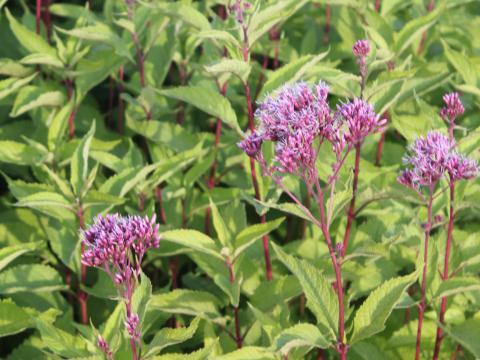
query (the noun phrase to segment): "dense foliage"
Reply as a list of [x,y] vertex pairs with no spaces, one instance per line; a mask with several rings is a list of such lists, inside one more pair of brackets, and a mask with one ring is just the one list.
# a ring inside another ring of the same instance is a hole
[[241,0],[166,1],[158,0],[0,1],[0,168],[2,175],[0,238],[0,357],[8,359],[224,359],[480,359],[480,186],[477,161],[480,157],[480,1],[470,0]]

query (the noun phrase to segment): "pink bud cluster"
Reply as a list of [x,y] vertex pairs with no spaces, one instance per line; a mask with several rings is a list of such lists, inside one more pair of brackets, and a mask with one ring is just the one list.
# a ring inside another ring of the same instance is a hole
[[352,48],[352,51],[357,60],[357,64],[359,65],[360,73],[361,77],[366,77],[367,72],[366,59],[366,58],[370,51],[370,46],[368,41],[366,40],[359,40],[357,41],[356,41]]
[[444,95],[443,98],[445,105],[440,111],[440,116],[445,120],[450,123],[450,122],[454,122],[457,117],[463,114],[465,110],[463,105],[459,97],[458,93],[453,92]]
[[410,146],[408,150],[410,154],[405,157],[404,162],[411,167],[404,170],[398,178],[399,182],[406,186],[417,190],[422,186],[433,187],[444,175],[448,174],[451,181],[463,179],[470,179],[478,175],[478,164],[473,160],[465,157],[454,150],[455,142],[448,137],[440,132],[433,131],[428,133],[426,137],[420,137]]
[[97,340],[97,344],[98,348],[102,351],[107,359],[111,360],[113,355],[112,352],[110,350],[109,346],[105,339],[100,335],[98,335]]
[[257,129],[240,143],[239,147],[249,156],[262,162],[261,146],[264,141],[271,141],[275,143],[275,164],[272,170],[303,176],[308,180],[314,174],[318,147],[313,144],[317,138],[321,143],[325,140],[331,144],[338,157],[345,147],[350,148],[362,142],[367,135],[381,130],[385,123],[384,119],[379,121],[371,105],[362,100],[358,99],[340,105],[333,114],[327,101],[329,89],[325,83],[321,82],[311,87],[302,81],[291,85],[286,85],[269,97],[260,105],[255,114],[260,123]]
[[137,314],[131,313],[127,318],[125,322],[125,326],[131,338],[138,342],[140,338],[140,332],[138,328],[139,322],[139,317]]
[[235,18],[236,20],[239,24],[243,24],[244,22],[244,14],[246,10],[250,9],[251,5],[248,1],[242,0],[234,0],[234,2],[229,8],[232,13],[235,14]]

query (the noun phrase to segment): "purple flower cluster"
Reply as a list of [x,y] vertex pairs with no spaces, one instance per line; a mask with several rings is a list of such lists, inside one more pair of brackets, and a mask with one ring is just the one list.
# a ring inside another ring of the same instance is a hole
[[131,338],[138,342],[140,338],[140,333],[138,329],[139,319],[138,315],[131,313],[127,318],[125,322],[125,326]]
[[440,180],[443,175],[448,174],[451,181],[474,178],[478,173],[478,166],[475,161],[464,157],[453,150],[455,145],[454,141],[445,135],[436,131],[428,132],[427,137],[420,137],[408,148],[410,155],[405,157],[404,162],[411,167],[404,170],[398,178],[399,182],[406,186],[417,190],[422,186],[432,187]]
[[372,105],[361,99],[355,98],[352,102],[348,102],[337,106],[337,110],[334,116],[336,123],[344,124],[346,128],[344,132],[343,139],[346,143],[354,145],[362,143],[366,136],[373,133],[383,131],[387,121],[383,119],[380,120],[374,110]]
[[148,217],[142,218],[138,216],[123,217],[116,214],[112,214],[104,217],[100,215],[94,219],[94,224],[83,233],[83,241],[87,249],[82,255],[82,262],[88,266],[105,268],[112,276],[115,282],[119,285],[125,283],[131,279],[132,275],[139,276],[141,269],[141,261],[146,251],[150,248],[155,248],[159,246],[158,224],[155,223],[155,214],[150,220]]
[[357,41],[356,41],[352,48],[352,51],[357,60],[357,61],[358,66],[359,64],[360,74],[364,79],[366,77],[367,73],[366,58],[370,51],[370,46],[368,41],[366,40],[359,40]]
[[313,145],[314,140],[319,136],[326,138],[331,138],[333,129],[329,106],[327,102],[328,86],[322,82],[312,87],[303,82],[291,85],[286,85],[258,106],[255,116],[260,122],[260,127],[238,145],[250,156],[257,158],[260,153],[261,144],[265,141],[272,141],[276,143],[275,152],[276,170],[285,173],[300,173],[314,168],[316,156]]
[[346,146],[350,148],[362,142],[367,135],[382,130],[386,120],[379,120],[372,106],[363,100],[358,99],[339,105],[336,111],[333,115],[327,100],[329,90],[328,86],[322,82],[311,87],[302,82],[291,85],[286,85],[269,97],[260,105],[255,114],[260,123],[258,128],[240,143],[239,147],[249,156],[262,162],[261,146],[264,141],[275,141],[275,165],[273,169],[283,173],[289,173],[303,176],[307,179],[314,175],[317,152],[313,141],[318,138],[330,142],[338,157]]
[[243,24],[244,22],[244,12],[249,9],[251,8],[251,4],[247,1],[243,0],[234,0],[234,2],[229,8],[231,12],[235,14],[235,18],[236,20],[239,24]]
[[457,92],[453,92],[444,95],[443,98],[445,105],[440,111],[440,116],[448,122],[454,122],[457,117],[463,114],[465,110]]

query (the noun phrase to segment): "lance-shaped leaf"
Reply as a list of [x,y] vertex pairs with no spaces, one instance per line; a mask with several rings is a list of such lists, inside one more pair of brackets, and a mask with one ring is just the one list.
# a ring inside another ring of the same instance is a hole
[[21,89],[17,96],[13,105],[12,111],[10,113],[10,117],[17,117],[31,110],[41,107],[58,107],[63,105],[65,98],[61,91],[47,91],[44,88],[31,86],[28,86]]
[[354,323],[354,328],[350,343],[353,343],[369,337],[381,331],[385,328],[385,322],[390,315],[394,308],[401,298],[404,292],[418,277],[418,272],[406,276],[393,278],[383,283],[371,293],[355,314]]
[[181,3],[155,2],[150,3],[144,3],[145,6],[150,7],[154,9],[158,9],[161,14],[166,14],[173,17],[183,21],[187,24],[199,30],[207,30],[211,29],[208,19],[191,4]]
[[152,295],[150,307],[153,309],[158,309],[165,312],[175,314],[181,314],[193,316],[198,316],[204,319],[215,319],[220,317],[219,309],[220,301],[213,295],[204,291],[197,291],[185,289],[176,289],[168,293]]
[[17,258],[25,253],[33,251],[41,248],[43,242],[32,242],[30,243],[20,244],[9,246],[3,247],[0,251],[0,271],[4,269],[10,263]]
[[229,229],[221,215],[217,207],[214,202],[210,198],[210,207],[212,211],[212,217],[214,228],[221,245],[230,249],[232,249],[232,235]]
[[445,328],[445,331],[449,334],[451,338],[458,342],[475,356],[475,358],[480,358],[480,319],[476,318],[472,318],[467,320],[459,325],[456,325],[450,328]]
[[205,71],[210,74],[216,78],[218,78],[223,75],[232,74],[236,76],[244,82],[246,82],[251,70],[251,66],[247,62],[239,60],[222,58],[221,60],[211,65],[205,66]]
[[0,100],[8,96],[29,83],[37,76],[37,72],[24,78],[10,78],[3,80],[0,81]]
[[170,328],[165,328],[156,333],[152,341],[148,345],[144,355],[145,359],[147,359],[159,353],[163,349],[170,346],[184,342],[192,338],[196,331],[200,322],[200,318],[196,317],[187,328],[178,328],[174,329]]
[[215,241],[208,236],[198,231],[194,230],[178,229],[180,230],[173,230],[162,233],[162,241],[167,241],[175,243],[186,247],[193,250],[198,251],[217,258],[223,260],[223,258],[220,253],[220,250]]
[[223,355],[213,356],[210,358],[213,360],[271,360],[275,359],[274,354],[266,348],[253,346],[247,346],[229,353]]
[[147,175],[153,171],[156,167],[155,163],[144,167],[127,168],[122,171],[118,174],[114,175],[111,177],[101,185],[99,191],[103,193],[121,197],[126,195],[128,192],[145,179]]
[[244,229],[236,236],[234,244],[235,245],[235,249],[233,258],[235,259],[257,240],[263,236],[278,228],[282,223],[286,219],[282,217],[275,220],[250,226]]
[[33,193],[33,194],[22,197],[19,200],[15,205],[19,207],[27,207],[35,209],[39,211],[55,218],[69,220],[73,219],[74,216],[72,204],[63,196],[57,193],[45,191],[41,192]]
[[470,291],[480,291],[480,279],[472,276],[473,277],[455,277],[442,282],[438,288],[436,292],[435,297],[440,297],[451,296],[456,294],[463,293]]
[[211,359],[211,354],[217,343],[216,341],[210,344],[203,348],[187,354],[183,353],[168,353],[164,355],[157,356],[153,359],[158,360],[204,360]]
[[90,129],[80,142],[72,157],[70,168],[70,182],[74,191],[77,196],[80,196],[84,185],[88,175],[88,162],[90,146],[92,141],[93,136],[95,132],[95,123],[93,121]]
[[21,265],[4,270],[0,275],[0,294],[10,294],[20,292],[49,292],[57,290],[62,290],[66,289],[62,278],[58,272],[51,267],[44,265],[34,264],[32,265]]
[[0,162],[10,163],[18,165],[35,165],[42,162],[46,158],[45,154],[37,149],[22,143],[14,141],[4,140],[6,141],[0,141]]
[[102,336],[109,345],[110,350],[114,353],[120,345],[122,336],[118,330],[123,324],[125,316],[125,305],[119,301],[114,311],[110,315],[105,323],[101,329]]
[[196,107],[204,112],[222,120],[226,124],[235,130],[240,134],[243,134],[238,124],[235,112],[232,107],[229,101],[217,91],[215,91],[209,88],[200,86],[185,86],[181,87],[177,87],[158,91],[161,95],[183,101]]
[[55,149],[62,143],[67,127],[68,123],[68,119],[71,115],[74,108],[74,102],[73,98],[59,110],[55,115],[48,129],[48,147],[51,151]]
[[279,352],[286,357],[292,349],[305,346],[308,347],[325,349],[331,345],[324,337],[318,328],[312,324],[304,323],[300,323],[284,330],[276,337],[272,345],[272,347],[275,352]]
[[336,338],[336,334],[338,325],[338,302],[337,297],[333,290],[331,285],[318,269],[307,261],[298,259],[284,252],[279,246],[272,244],[273,247],[279,259],[298,279],[304,291],[307,301],[307,305],[312,311],[316,317],[319,325],[329,333],[325,335],[329,338]]

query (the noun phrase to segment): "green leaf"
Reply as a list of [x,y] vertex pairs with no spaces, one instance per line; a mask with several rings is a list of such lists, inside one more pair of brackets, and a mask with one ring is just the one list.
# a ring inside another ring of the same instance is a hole
[[191,5],[180,3],[174,3],[154,2],[150,4],[145,3],[145,5],[159,10],[162,15],[166,14],[167,15],[177,18],[183,21],[189,25],[199,30],[208,30],[211,28],[210,24],[208,20],[202,13],[197,10]]
[[213,278],[215,283],[228,297],[231,305],[235,307],[239,307],[240,297],[240,293],[241,291],[240,286],[243,279],[236,278],[233,284],[228,277],[221,274],[215,274]]
[[31,315],[26,311],[22,308],[16,305],[11,299],[5,299],[0,302],[0,337],[16,334],[23,331],[28,328],[34,327],[34,323]]
[[463,293],[470,291],[480,291],[480,280],[476,277],[455,277],[442,282],[435,293],[435,297],[439,298],[440,297],[444,297],[451,296],[456,294]]
[[145,315],[151,301],[152,297],[152,285],[149,278],[142,272],[140,278],[141,276],[141,281],[139,285],[135,288],[132,298],[132,312],[138,315],[140,320],[141,325],[145,320]]
[[0,249],[0,272],[10,263],[17,258],[22,255],[28,252],[34,251],[41,248],[43,242],[31,242],[29,243],[7,246]]
[[34,264],[32,265],[21,265],[14,267],[12,267],[0,273],[0,294],[11,294],[19,292],[49,292],[59,290],[65,290],[66,286],[64,285],[63,280],[59,273],[51,267],[44,265]]
[[125,306],[122,301],[118,303],[114,311],[110,315],[104,325],[102,332],[102,336],[109,345],[110,350],[114,353],[119,348],[122,337],[121,334],[118,330],[123,324],[125,316]]
[[20,60],[20,63],[30,65],[44,65],[51,66],[56,68],[63,69],[65,65],[59,60],[57,56],[53,56],[49,54],[41,53],[34,53],[29,55],[28,55]]
[[395,306],[401,298],[404,292],[418,277],[418,272],[406,276],[393,278],[385,282],[375,289],[368,297],[355,314],[354,323],[354,329],[351,339],[351,343],[353,343],[369,337],[381,331],[385,328],[385,323]]
[[40,87],[28,86],[21,89],[18,94],[13,105],[13,107],[10,113],[10,117],[17,117],[27,112],[40,107],[58,107],[64,105],[65,98],[62,92],[58,91],[47,91]]
[[196,316],[206,319],[215,319],[221,317],[218,309],[219,305],[219,300],[213,295],[204,291],[197,291],[185,289],[176,289],[168,293],[153,295],[151,300],[150,307],[156,309],[169,313]]
[[443,46],[445,55],[448,60],[459,74],[460,74],[466,84],[472,86],[479,86],[480,84],[479,82],[480,72],[477,67],[477,65],[472,59],[465,55],[459,52],[453,50],[448,46],[446,42],[442,41]]
[[283,356],[287,356],[292,349],[304,346],[323,349],[327,348],[331,345],[324,337],[318,328],[312,324],[300,323],[284,330],[276,337],[272,345],[273,350],[276,352],[280,352]]
[[445,3],[441,2],[439,6],[433,11],[424,16],[420,17],[408,22],[402,29],[398,34],[393,48],[396,56],[400,56],[401,53],[407,49],[409,45],[419,37],[423,32],[427,30],[435,24],[440,16],[443,12],[445,8]]
[[8,96],[29,83],[37,76],[37,72],[32,74],[24,78],[11,78],[3,80],[0,81],[0,100]]
[[268,349],[260,347],[250,346],[246,346],[242,348],[226,354],[211,357],[212,360],[272,360],[276,358]]
[[307,305],[315,315],[319,324],[323,327],[322,331],[328,331],[329,335],[325,334],[330,338],[336,338],[338,323],[338,302],[337,297],[330,284],[317,268],[305,260],[301,260],[287,254],[278,246],[272,243],[272,245],[279,259],[298,279],[304,291],[307,301]]
[[11,141],[0,141],[0,162],[10,163],[18,165],[33,165],[37,164],[41,162],[45,159],[46,155],[41,153],[36,149],[19,142]]
[[30,30],[21,24],[13,17],[8,9],[4,9],[9,22],[12,31],[19,42],[25,49],[32,53],[41,53],[56,57],[56,53],[55,49],[46,42],[43,37]]
[[286,65],[268,75],[267,80],[262,89],[259,95],[259,99],[261,99],[266,95],[284,85],[298,81],[315,65],[329,53],[327,51],[316,56],[310,55],[306,55],[286,64]]
[[180,230],[175,230],[167,231],[161,234],[162,241],[167,241],[175,243],[186,247],[195,251],[198,251],[217,258],[223,260],[223,258],[220,254],[220,250],[214,240],[208,236],[198,231],[194,230],[178,229]]
[[118,174],[111,177],[101,185],[99,191],[103,193],[117,196],[121,197],[125,196],[128,192],[145,179],[147,175],[151,172],[156,168],[156,164],[152,164],[142,168],[141,167],[129,168],[125,169]]
[[54,217],[57,217],[67,219],[71,218],[73,211],[71,203],[63,196],[57,193],[45,191],[41,191],[33,194],[22,197],[19,200],[15,205],[21,207],[27,207],[35,209],[45,213]]
[[210,206],[212,213],[212,218],[214,227],[219,240],[222,246],[227,248],[232,249],[232,235],[229,229],[225,223],[217,207],[214,202],[213,203],[210,198]]
[[177,353],[168,353],[164,355],[154,357],[154,360],[205,360],[209,359],[213,349],[216,342],[210,345],[198,350],[191,353],[186,354],[182,353],[183,354]]
[[477,340],[480,339],[480,319],[476,318],[471,318],[460,324],[452,327],[451,329],[447,328],[444,330],[449,334],[451,338],[458,342],[475,356],[475,358],[480,358],[480,342]]
[[267,222],[253,225],[246,228],[241,231],[236,237],[234,242],[235,246],[235,249],[233,258],[235,259],[244,251],[256,241],[260,238],[274,230],[278,228],[282,224],[285,219],[284,217]]
[[88,175],[88,162],[90,146],[95,132],[95,121],[93,121],[90,129],[87,134],[83,137],[75,151],[72,157],[70,168],[70,182],[74,191],[75,195],[80,196],[83,190],[84,185]]
[[165,328],[156,333],[152,341],[148,345],[144,356],[146,359],[155,355],[159,353],[163,349],[169,346],[181,343],[193,337],[198,327],[200,320],[197,316],[190,324],[187,328],[176,328],[178,329]]
[[74,108],[74,100],[72,96],[72,99],[59,110],[54,117],[48,128],[48,148],[52,151],[56,149],[62,143],[68,124],[68,120],[71,115]]
[[184,86],[180,87],[172,88],[158,91],[161,95],[185,102],[194,106],[210,115],[220,119],[226,124],[235,130],[240,134],[243,134],[238,124],[235,112],[232,107],[229,101],[217,91],[214,91],[209,88],[200,86]]
[[216,78],[226,74],[232,74],[238,77],[242,82],[246,82],[250,73],[251,69],[250,65],[244,61],[232,59],[223,58],[215,63],[211,65],[205,66],[205,71]]
[[93,354],[88,351],[86,341],[80,336],[75,336],[48,323],[41,319],[37,319],[36,323],[42,339],[43,344],[54,353],[66,358],[86,357]]
[[4,58],[0,60],[0,75],[5,75],[11,77],[19,78],[23,78],[32,75],[34,72],[34,70],[28,67],[23,66],[13,59]]

